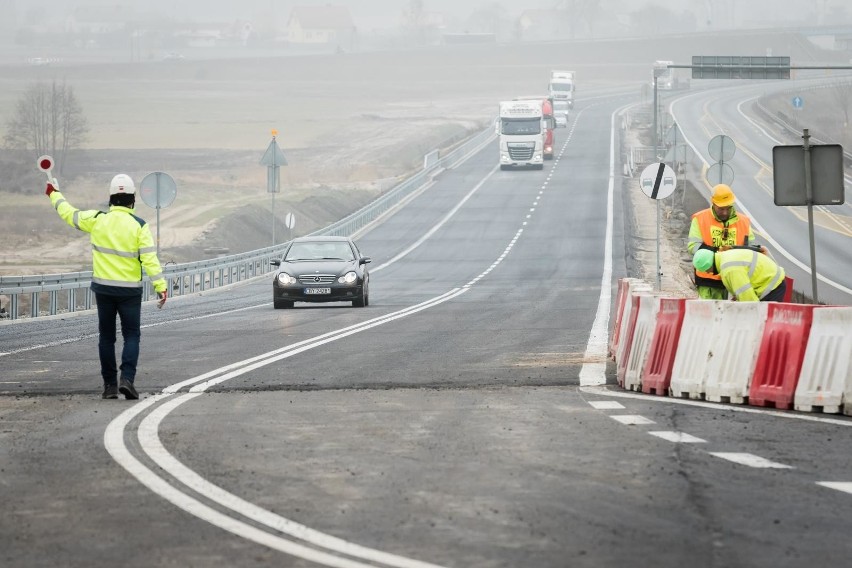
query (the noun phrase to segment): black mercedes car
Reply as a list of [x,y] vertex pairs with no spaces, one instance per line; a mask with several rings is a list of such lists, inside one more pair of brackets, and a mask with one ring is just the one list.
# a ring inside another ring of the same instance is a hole
[[354,307],[366,307],[369,303],[369,277],[367,265],[372,259],[362,255],[354,242],[349,237],[319,236],[317,237],[300,237],[291,241],[280,260],[272,260],[271,265],[279,267],[273,280],[273,304],[275,309],[292,308],[295,302],[332,302],[351,301]]

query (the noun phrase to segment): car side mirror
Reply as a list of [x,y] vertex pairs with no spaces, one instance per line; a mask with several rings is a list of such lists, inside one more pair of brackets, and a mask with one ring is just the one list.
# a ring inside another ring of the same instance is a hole
[[371,258],[369,257],[363,257],[359,259],[359,264],[367,264],[371,262]]
[[270,260],[270,265],[273,266],[279,266],[281,265],[281,261],[278,259],[274,259]]

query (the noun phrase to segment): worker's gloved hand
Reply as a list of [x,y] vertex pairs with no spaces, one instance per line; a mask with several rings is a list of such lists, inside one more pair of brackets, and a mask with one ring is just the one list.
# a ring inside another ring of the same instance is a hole
[[53,180],[47,182],[45,191],[45,195],[50,196],[50,194],[54,191],[58,191],[58,183],[55,177]]
[[157,292],[157,295],[159,300],[157,304],[157,308],[161,309],[166,302],[168,296],[168,292],[169,291],[165,290],[161,292]]
[[766,246],[760,246],[760,253],[767,255],[768,254],[768,250]]

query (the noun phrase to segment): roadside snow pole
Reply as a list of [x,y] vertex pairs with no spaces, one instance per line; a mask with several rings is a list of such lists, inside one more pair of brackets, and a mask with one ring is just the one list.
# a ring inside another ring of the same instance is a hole
[[277,143],[276,138],[278,131],[275,129],[271,130],[272,139],[265,152],[260,162],[261,165],[267,166],[267,192],[271,194],[272,232],[272,246],[276,245],[275,230],[275,213],[274,209],[275,201],[275,194],[280,192],[280,182],[279,167],[288,165],[286,158]]

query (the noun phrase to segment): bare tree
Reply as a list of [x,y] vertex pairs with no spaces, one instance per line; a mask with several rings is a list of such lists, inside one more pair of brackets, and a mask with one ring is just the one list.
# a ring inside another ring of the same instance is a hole
[[33,152],[34,158],[44,154],[50,154],[55,158],[61,175],[68,151],[77,148],[86,140],[88,125],[81,106],[77,100],[72,87],[63,82],[59,84],[54,80],[51,84],[35,83],[29,86],[18,101],[13,115],[7,124],[7,130],[4,141],[7,148]]

